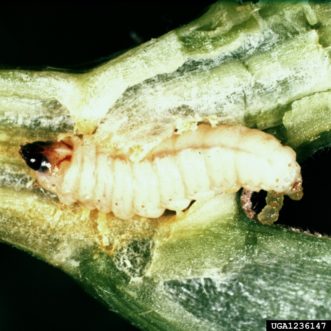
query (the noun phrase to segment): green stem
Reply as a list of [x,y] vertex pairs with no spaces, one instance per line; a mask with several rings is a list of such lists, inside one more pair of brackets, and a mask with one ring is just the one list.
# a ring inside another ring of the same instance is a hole
[[222,194],[208,201],[199,201],[180,215],[163,217],[159,220],[133,219],[128,222],[78,206],[68,207],[59,203],[56,197],[36,186],[32,175],[18,153],[20,145],[33,140],[53,140],[60,134],[94,134],[95,140],[106,149],[141,156],[176,129],[184,131],[200,122],[241,124],[270,130],[307,157],[314,149],[331,145],[330,112],[331,69],[329,55],[330,5],[302,3],[272,3],[262,1],[258,4],[237,5],[229,2],[217,3],[200,19],[141,46],[91,71],[81,74],[73,74],[50,71],[39,72],[10,70],[0,71],[0,240],[24,249],[69,273],[96,297],[143,329],[156,330],[263,330],[265,319],[331,319],[331,240],[275,226],[266,226],[248,220],[240,210],[235,195]]

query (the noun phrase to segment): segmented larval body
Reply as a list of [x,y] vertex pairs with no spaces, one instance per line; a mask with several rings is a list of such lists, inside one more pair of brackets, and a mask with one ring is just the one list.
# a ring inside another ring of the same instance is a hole
[[[160,217],[166,210],[179,211],[185,210],[193,200],[205,199],[221,193],[237,191],[241,188],[252,191],[264,190],[289,195],[294,194],[301,189],[301,176],[295,153],[291,148],[284,146],[274,137],[261,131],[240,126],[230,126],[224,125],[213,127],[204,124],[198,126],[196,130],[174,135],[164,141],[139,162],[134,162],[123,156],[106,155],[99,146],[89,137],[79,138],[75,136],[66,138],[62,143],[58,142],[48,148],[49,169],[37,171],[37,178],[42,187],[58,194],[59,200],[68,205],[79,202],[92,209],[97,209],[105,213],[111,212],[116,216],[123,219],[129,219],[136,215],[151,218]],[[53,158],[56,162],[49,159],[51,154],[59,156]]]

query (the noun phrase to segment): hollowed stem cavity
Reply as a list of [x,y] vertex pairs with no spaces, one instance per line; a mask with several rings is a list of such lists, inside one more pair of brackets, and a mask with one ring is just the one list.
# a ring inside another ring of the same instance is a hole
[[131,160],[128,156],[106,149],[96,141],[94,136],[64,136],[56,143],[44,143],[38,142],[21,147],[21,153],[28,165],[36,171],[37,180],[42,187],[57,194],[61,202],[68,205],[78,202],[91,209],[97,209],[104,213],[112,212],[118,218],[129,220],[136,215],[149,218],[158,218],[167,210],[178,212],[186,211],[192,201],[209,199],[217,194],[237,192],[243,186],[242,204],[247,216],[252,219],[255,215],[251,200],[252,192],[268,191],[267,205],[257,217],[264,223],[272,223],[276,220],[283,201],[282,195],[286,194],[298,200],[302,195],[300,167],[296,160],[296,154],[291,148],[284,146],[274,137],[261,131],[240,126],[221,125],[214,127],[199,125],[197,129],[168,137],[152,150],[141,160]]

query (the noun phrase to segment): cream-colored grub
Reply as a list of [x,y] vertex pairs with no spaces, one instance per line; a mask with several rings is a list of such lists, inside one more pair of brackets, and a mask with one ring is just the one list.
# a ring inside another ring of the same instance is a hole
[[[178,134],[174,133],[172,137],[166,139],[158,146],[149,152],[143,160],[135,162],[123,156],[113,156],[102,153],[100,147],[88,136],[81,138],[74,136],[65,138],[65,145],[58,142],[47,152],[66,155],[66,159],[51,166],[49,171],[37,172],[37,178],[41,186],[57,194],[60,200],[67,205],[79,202],[91,209],[97,209],[105,213],[113,213],[116,217],[128,220],[136,215],[149,218],[158,218],[167,210],[179,212],[187,208],[193,200],[208,199],[218,194],[236,192],[241,188],[251,191],[265,190],[292,196],[302,190],[300,168],[296,160],[296,154],[291,148],[284,146],[273,136],[262,131],[241,126],[220,125],[214,128],[203,123],[194,130]],[[62,151],[67,145],[67,152]],[[67,158],[70,152],[72,158]]]

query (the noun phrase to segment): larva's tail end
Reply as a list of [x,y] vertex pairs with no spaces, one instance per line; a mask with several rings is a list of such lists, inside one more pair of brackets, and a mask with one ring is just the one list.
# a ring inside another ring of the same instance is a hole
[[295,182],[293,186],[292,187],[291,193],[288,194],[289,198],[296,201],[301,200],[303,196],[303,191],[302,182],[301,180],[296,182]]

